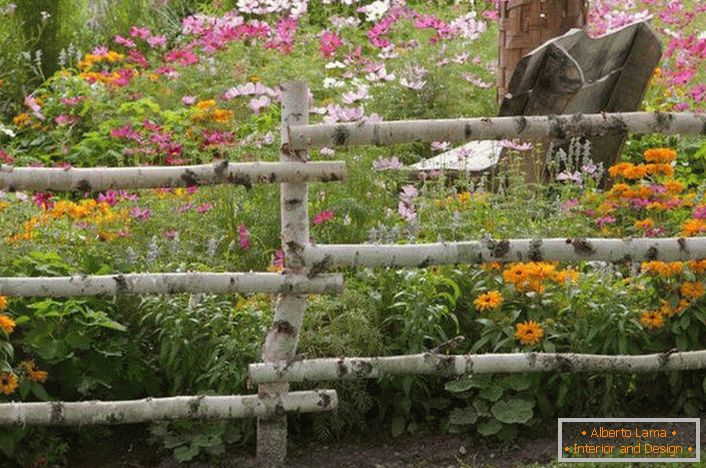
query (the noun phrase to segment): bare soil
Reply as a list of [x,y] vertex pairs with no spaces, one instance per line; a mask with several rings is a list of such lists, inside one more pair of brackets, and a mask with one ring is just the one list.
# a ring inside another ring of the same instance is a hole
[[[290,448],[290,456],[287,466],[294,468],[404,468],[408,467],[423,468],[440,467],[444,468],[481,467],[522,467],[536,462],[545,463],[556,457],[556,441],[555,432],[548,428],[540,437],[524,437],[509,445],[493,441],[474,434],[447,435],[423,434],[392,439],[337,443],[329,445],[314,444]],[[122,468],[167,468],[186,467],[190,468],[223,467],[254,468],[259,466],[253,454],[240,451],[228,453],[216,461],[191,463],[178,465],[169,453],[159,452],[145,443],[144,438],[134,431],[85,449],[78,450],[76,456],[69,462],[69,466],[79,468],[109,467]]]

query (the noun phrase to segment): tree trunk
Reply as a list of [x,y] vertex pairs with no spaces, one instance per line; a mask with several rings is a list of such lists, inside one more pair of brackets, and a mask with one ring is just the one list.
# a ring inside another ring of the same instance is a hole
[[572,28],[581,28],[586,24],[587,0],[501,0],[500,4],[499,51],[499,59],[497,73],[497,98],[500,103],[508,90],[508,86],[516,65],[522,57],[548,40],[562,35]]

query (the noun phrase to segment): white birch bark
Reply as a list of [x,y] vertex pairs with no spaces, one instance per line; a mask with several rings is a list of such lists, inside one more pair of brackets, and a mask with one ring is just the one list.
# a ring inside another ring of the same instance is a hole
[[[295,278],[306,277],[302,257],[302,253],[309,240],[308,199],[308,187],[306,183],[282,183],[280,189],[281,235],[285,266],[285,276]],[[292,359],[295,354],[300,332],[306,309],[306,296],[291,294],[281,294],[276,301],[273,327],[268,332],[263,346],[262,359],[266,362]],[[303,82],[287,82],[281,85],[282,97],[282,119],[280,160],[284,163],[308,163],[309,157],[306,151],[292,151],[286,128],[293,125],[303,125],[308,123],[308,86]],[[287,452],[287,416],[273,416],[258,419],[257,436],[257,460],[264,466],[284,466]],[[257,393],[278,396],[286,394],[289,389],[287,382],[260,386]]]
[[308,391],[293,392],[278,398],[261,398],[256,395],[238,396],[184,396],[161,398],[148,398],[140,400],[112,401],[15,403],[0,403],[0,425],[44,425],[66,426],[73,425],[127,424],[182,419],[197,419],[204,420],[255,417],[294,411],[304,413],[328,411],[336,408],[338,400],[335,390]]
[[338,124],[292,125],[288,131],[294,148],[364,145],[389,145],[412,142],[494,140],[520,138],[524,140],[544,139],[548,137],[562,139],[572,136],[600,136],[625,133],[644,134],[659,133],[663,134],[706,135],[706,115],[687,113],[666,113],[632,112],[627,113],[543,116],[486,117],[480,118],[394,121],[373,123],[359,122]]
[[157,273],[56,277],[0,277],[0,295],[15,297],[61,297],[105,295],[114,296],[123,293],[144,294],[206,293],[210,294],[245,293],[294,293],[333,294],[343,292],[343,275],[320,275],[311,279],[299,276],[295,277],[274,273],[195,273]]
[[227,184],[250,186],[257,183],[271,183],[317,181],[341,181],[345,176],[345,163],[341,161],[317,162],[306,164],[298,162],[266,162],[232,163],[221,161],[212,164],[188,166],[154,166],[107,168],[32,168],[7,166],[3,165],[0,169],[0,189],[8,191],[22,190],[41,191],[70,191],[93,192],[115,189],[135,189],[197,186]]
[[706,350],[642,355],[601,355],[562,353],[524,353],[457,355],[449,355],[429,353],[397,356],[360,358],[327,358],[303,360],[292,362],[275,362],[251,364],[249,368],[249,380],[254,383],[283,382],[327,381],[385,377],[403,375],[435,375],[451,377],[469,374],[537,372],[567,372],[572,373],[587,372],[637,373],[693,370],[706,368]]
[[304,259],[307,266],[318,271],[341,266],[368,267],[382,266],[397,267],[421,267],[444,264],[471,264],[489,262],[558,261],[570,262],[589,261],[604,261],[609,262],[632,261],[636,262],[653,260],[676,261],[706,258],[706,237],[687,238],[573,238],[497,240],[487,239],[476,241],[421,244],[383,245],[379,244],[345,245],[308,245],[304,250]]

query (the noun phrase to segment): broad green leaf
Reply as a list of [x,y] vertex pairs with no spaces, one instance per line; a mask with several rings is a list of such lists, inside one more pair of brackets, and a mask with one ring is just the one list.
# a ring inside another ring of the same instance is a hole
[[492,413],[498,421],[508,424],[517,423],[523,424],[530,420],[533,415],[533,408],[534,404],[526,400],[516,399],[506,400],[500,401],[494,404],[491,410]]
[[467,425],[474,424],[479,416],[476,411],[473,407],[469,406],[465,408],[457,408],[451,411],[449,415],[449,423],[457,425]]
[[502,429],[502,424],[495,419],[490,419],[490,420],[477,424],[476,429],[480,434],[484,436],[488,436],[496,434]]

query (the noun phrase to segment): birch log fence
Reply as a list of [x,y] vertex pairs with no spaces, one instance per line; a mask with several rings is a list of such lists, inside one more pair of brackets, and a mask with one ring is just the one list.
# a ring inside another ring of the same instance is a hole
[[223,418],[258,417],[257,455],[261,466],[281,466],[286,459],[287,435],[286,412],[318,412],[336,409],[338,401],[335,390],[289,391],[289,382],[329,381],[415,374],[431,374],[449,377],[471,373],[510,372],[643,372],[706,369],[706,351],[619,356],[527,353],[449,356],[432,352],[415,355],[351,358],[296,359],[296,349],[305,312],[307,294],[334,294],[343,292],[343,275],[325,272],[336,267],[425,267],[431,265],[525,260],[592,261],[688,260],[706,258],[706,237],[661,239],[527,239],[505,240],[483,239],[474,241],[413,245],[312,245],[309,240],[308,181],[334,182],[345,177],[345,162],[308,162],[308,148],[319,146],[382,145],[434,140],[459,141],[514,138],[528,139],[577,135],[603,135],[619,132],[706,135],[706,116],[683,113],[643,113],[548,116],[308,125],[308,87],[300,81],[281,84],[282,112],[280,163],[240,163],[218,162],[211,165],[173,167],[69,169],[28,169],[3,166],[0,172],[0,190],[92,191],[96,190],[222,184],[280,183],[281,238],[285,264],[284,273],[156,273],[44,278],[0,278],[0,294],[22,297],[137,294],[265,292],[278,295],[274,319],[263,344],[262,362],[249,365],[249,382],[259,385],[257,396],[182,396],[119,402],[0,403],[0,425],[119,424],[181,418]]

